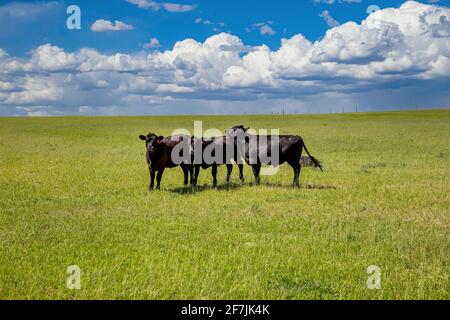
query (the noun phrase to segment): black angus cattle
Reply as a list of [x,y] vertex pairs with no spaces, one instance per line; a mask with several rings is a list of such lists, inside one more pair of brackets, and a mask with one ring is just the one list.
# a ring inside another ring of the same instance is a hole
[[189,173],[191,176],[191,185],[195,186],[192,164],[183,163],[179,164],[174,163],[171,156],[173,148],[178,144],[191,137],[181,135],[169,137],[158,136],[154,133],[150,133],[146,136],[140,134],[139,138],[146,142],[146,157],[150,173],[150,183],[149,190],[153,190],[154,186],[154,180],[156,174],[157,185],[156,189],[160,189],[160,184],[165,168],[173,168],[180,165],[184,174],[184,185],[188,184]]
[[[241,126],[236,126],[227,130],[227,135],[234,136],[239,149],[243,148],[244,158],[247,164],[251,165],[253,173],[255,177],[255,183],[258,185],[261,181],[259,175],[262,164],[280,165],[286,162],[293,168],[294,172],[293,187],[300,187],[299,178],[302,164],[301,159],[303,148],[309,156],[311,162],[323,172],[322,164],[315,157],[311,156],[303,140],[300,136],[289,135],[269,136],[249,135],[247,132],[248,128]],[[276,143],[278,139],[278,147],[274,146],[275,152],[278,152],[278,159],[277,163],[273,163],[273,157],[271,153],[272,149],[272,143]]]
[[[238,161],[236,147],[232,139],[227,138],[225,135],[221,137],[207,138],[192,138],[191,142],[192,146],[191,149],[192,163],[194,163],[194,180],[196,183],[200,169],[200,168],[205,169],[212,167],[211,172],[213,180],[213,187],[217,187],[217,176],[218,166],[223,165],[227,165],[227,175],[226,180],[229,184],[233,168],[233,161],[238,164],[239,170],[239,177],[242,183],[244,182],[243,169],[243,165],[242,161]],[[196,148],[201,148],[201,155],[202,153],[201,161],[196,161],[195,156],[195,152]],[[217,150],[221,154],[216,154]],[[206,159],[209,155],[210,159]]]

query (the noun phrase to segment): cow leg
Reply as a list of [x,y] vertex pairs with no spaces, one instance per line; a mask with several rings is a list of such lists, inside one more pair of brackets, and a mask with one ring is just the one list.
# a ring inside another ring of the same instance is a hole
[[198,174],[199,176],[200,169],[200,165],[195,165],[194,168],[194,176],[193,185],[194,187],[197,186]]
[[160,169],[162,170],[158,171],[156,178],[157,182],[157,186],[156,189],[159,190],[160,188],[160,184],[164,170],[165,169]]
[[243,164],[238,164],[239,170],[239,177],[241,182],[243,183],[245,180],[243,173]]
[[213,184],[213,188],[216,188],[217,186],[217,176],[218,166],[217,164],[213,164],[212,166],[212,170]]
[[190,185],[193,186],[194,186],[194,167],[193,165],[189,165],[188,170],[189,170],[190,178]]
[[253,173],[255,177],[255,184],[258,185],[260,184],[260,180],[259,173],[260,175],[261,164],[256,164],[252,165],[252,167]]
[[231,173],[232,175],[233,166],[232,164],[228,164],[226,165],[227,167],[227,175],[226,182],[229,183],[230,181]]
[[299,178],[301,170],[301,165],[299,164],[293,164],[295,165],[291,165],[294,171],[293,187],[296,188],[294,187],[300,188]]
[[182,164],[181,167],[183,171],[184,177],[184,186],[187,186],[189,178],[189,174],[188,167],[186,165]]
[[153,190],[154,188],[155,172],[156,171],[150,170],[150,182],[149,191]]

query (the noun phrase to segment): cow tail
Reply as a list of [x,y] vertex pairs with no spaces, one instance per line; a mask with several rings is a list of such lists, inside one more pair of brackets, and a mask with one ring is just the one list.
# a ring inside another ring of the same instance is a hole
[[323,171],[323,167],[320,161],[315,158],[312,156],[311,155],[308,150],[302,138],[302,142],[303,148],[306,152],[310,158],[313,163],[321,170],[322,173]]

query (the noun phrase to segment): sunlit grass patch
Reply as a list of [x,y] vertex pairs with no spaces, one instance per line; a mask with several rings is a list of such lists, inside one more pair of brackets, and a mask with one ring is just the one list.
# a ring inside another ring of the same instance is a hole
[[[450,174],[449,169],[450,111],[437,111],[308,116],[115,117],[0,119],[0,298],[87,299],[116,298],[157,299],[355,299],[448,299],[450,295],[449,282],[450,223],[449,214]],[[226,167],[219,167],[219,186],[212,189],[210,169],[200,172],[198,188],[183,187],[181,168],[166,170],[160,191],[148,192],[148,171],[145,160],[145,147],[137,136],[152,131],[165,136],[178,127],[192,128],[194,120],[203,120],[203,127],[223,129],[239,124],[260,128],[279,128],[281,133],[302,134],[310,152],[325,164],[325,172],[310,168],[301,169],[300,189],[291,188],[293,173],[289,165],[283,165],[277,175],[261,177],[261,186],[254,186],[251,168],[245,166],[245,182],[240,184],[236,166],[230,184],[225,183]],[[74,263],[81,268],[81,290],[68,290],[66,268]],[[366,284],[370,264],[381,268],[381,290],[369,290]]]

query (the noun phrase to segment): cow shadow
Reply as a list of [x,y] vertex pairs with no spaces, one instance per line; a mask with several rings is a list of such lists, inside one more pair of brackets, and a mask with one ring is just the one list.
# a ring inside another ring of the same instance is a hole
[[279,188],[292,190],[295,189],[300,190],[304,189],[321,190],[333,190],[337,189],[334,185],[311,184],[301,184],[299,188],[294,188],[291,184],[273,183],[268,182],[266,183],[262,183],[258,186],[251,182],[244,183],[231,183],[219,184],[216,188],[211,185],[203,185],[194,187],[188,186],[178,187],[167,190],[173,193],[184,195],[190,195],[201,192],[213,190],[218,191],[232,191],[241,189],[243,187],[248,186],[258,188],[258,187]]
[[191,195],[199,192],[210,191],[208,190],[224,191],[237,190],[244,186],[249,184],[241,183],[227,183],[223,184],[219,184],[218,186],[214,187],[211,185],[201,185],[194,187],[190,186],[186,186],[169,189],[168,191],[171,192],[183,195]]
[[263,183],[262,181],[261,186],[272,188],[297,189],[299,190],[304,189],[325,190],[333,190],[337,189],[337,187],[332,185],[312,184],[305,184],[301,183],[299,188],[293,188],[291,184],[273,183],[269,183],[271,182]]

